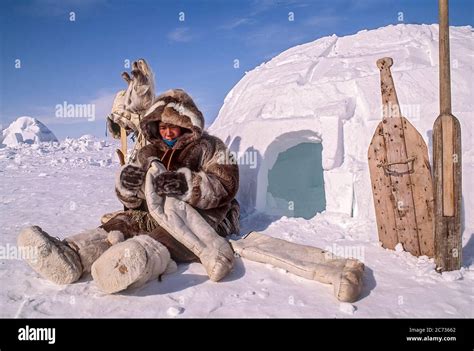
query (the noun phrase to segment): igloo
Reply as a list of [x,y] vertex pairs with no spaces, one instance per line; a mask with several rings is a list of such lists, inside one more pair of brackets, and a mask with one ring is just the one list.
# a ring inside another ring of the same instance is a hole
[[56,137],[45,125],[35,118],[27,116],[23,116],[18,118],[9,125],[9,127],[2,131],[2,135],[0,137],[0,144],[2,144],[13,147],[23,143],[28,144],[33,144],[43,142],[49,142],[58,141]]
[[[309,218],[322,211],[338,212],[357,217],[374,217],[370,181],[367,163],[367,150],[374,131],[382,116],[379,70],[376,65],[377,59],[388,56],[394,59],[392,70],[402,111],[423,136],[431,149],[430,136],[433,123],[439,113],[438,90],[438,25],[407,25],[401,24],[341,37],[334,35],[291,48],[246,74],[228,94],[216,119],[208,131],[221,138],[236,157],[241,175],[238,198],[244,214],[256,210],[272,214]],[[465,149],[471,145],[473,100],[471,87],[474,65],[470,57],[474,55],[472,27],[451,27],[452,79],[453,112],[461,121]],[[472,152],[468,151],[465,156],[472,162]],[[466,175],[465,190],[470,185]]]

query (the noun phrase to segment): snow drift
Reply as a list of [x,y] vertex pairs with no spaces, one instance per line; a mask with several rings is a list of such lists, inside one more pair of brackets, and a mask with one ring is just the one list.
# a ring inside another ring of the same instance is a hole
[[[241,187],[238,197],[244,211],[250,212],[254,209],[270,213],[309,218],[308,213],[296,208],[310,209],[313,215],[324,210],[346,214],[361,218],[374,218],[367,158],[367,150],[374,131],[382,116],[379,70],[376,66],[377,59],[388,56],[394,59],[392,70],[402,112],[423,136],[431,151],[431,128],[439,112],[438,85],[438,25],[409,25],[401,24],[341,37],[334,35],[291,48],[251,71],[229,92],[215,122],[208,130],[223,139],[237,157],[241,173]],[[474,186],[470,173],[473,169],[472,133],[474,129],[472,119],[474,97],[472,89],[474,66],[472,59],[474,51],[472,26],[451,27],[452,96],[453,114],[459,118],[462,128],[463,158],[463,188],[466,226],[474,227],[474,217],[465,209],[473,209],[474,198],[468,190]],[[319,143],[320,151],[307,147]],[[282,161],[287,172],[278,171]]]
[[37,144],[41,142],[51,142],[58,141],[55,135],[42,123],[38,120],[34,118],[26,116],[18,118],[13,122],[3,132],[0,141],[1,144],[12,147],[16,146],[22,143],[33,144]]

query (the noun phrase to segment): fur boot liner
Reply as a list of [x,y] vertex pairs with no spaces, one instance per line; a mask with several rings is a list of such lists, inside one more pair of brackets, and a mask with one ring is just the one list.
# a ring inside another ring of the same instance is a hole
[[108,249],[113,245],[124,240],[123,234],[118,231],[107,232],[101,228],[95,228],[80,233],[65,239],[69,246],[75,250],[79,256],[82,264],[83,272],[86,273],[90,272],[92,264]]
[[231,247],[227,240],[220,236],[215,231],[198,212],[195,208],[185,202],[173,197],[156,195],[153,185],[153,179],[162,172],[166,171],[166,167],[158,161],[153,161],[147,173],[145,181],[145,197],[150,213],[157,222],[162,227],[177,240],[198,256],[206,271],[211,281],[218,281],[222,279],[231,271],[234,261],[234,255]]
[[289,242],[281,239],[275,238],[256,232],[250,232],[245,238],[235,241],[231,239],[231,244],[235,252],[243,258],[258,262],[270,264],[276,267],[283,268],[289,272],[307,279],[315,280],[319,282],[333,285],[334,289],[334,293],[337,299],[344,302],[353,302],[357,300],[360,294],[362,287],[362,280],[364,268],[364,264],[358,260],[341,258],[318,248]]
[[94,280],[101,290],[111,294],[130,288],[137,288],[142,286],[149,281],[158,278],[161,274],[171,272],[176,265],[170,258],[170,254],[166,247],[157,241],[146,235],[138,235],[119,244],[115,245],[108,250],[97,260],[93,263],[91,272]]
[[19,235],[17,240],[18,248],[29,254],[24,257],[27,263],[42,277],[57,284],[69,284],[78,280],[82,274],[83,270],[79,255],[64,242],[56,238],[52,237],[45,232],[38,226],[32,226],[23,229]]

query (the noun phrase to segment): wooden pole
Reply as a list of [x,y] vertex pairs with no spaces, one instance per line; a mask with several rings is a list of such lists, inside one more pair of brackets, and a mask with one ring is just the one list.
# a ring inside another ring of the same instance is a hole
[[440,114],[451,114],[451,92],[450,69],[450,60],[449,37],[449,17],[448,0],[439,0],[439,68],[440,90]]
[[433,132],[433,150],[435,205],[435,260],[439,271],[450,271],[460,269],[462,260],[461,205],[462,195],[461,131],[458,119],[452,115],[451,106],[450,50],[449,45],[449,19],[448,0],[439,0],[439,68],[440,90],[440,114],[434,123]]
[[120,130],[121,148],[116,150],[117,155],[119,159],[120,165],[122,166],[126,163],[127,151],[127,136],[125,128],[121,127]]

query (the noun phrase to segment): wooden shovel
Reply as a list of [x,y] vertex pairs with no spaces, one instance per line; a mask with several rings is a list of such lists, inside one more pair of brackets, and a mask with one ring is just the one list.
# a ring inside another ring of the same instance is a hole
[[460,269],[461,265],[462,242],[461,231],[461,193],[462,189],[461,136],[460,124],[457,118],[452,115],[451,108],[450,65],[448,0],[439,0],[439,68],[440,90],[440,114],[433,125],[433,151],[435,206],[435,259],[438,271],[450,271]]
[[381,88],[383,108],[383,120],[379,124],[373,136],[368,152],[368,159],[379,238],[385,248],[393,249],[400,242],[405,250],[416,256],[425,255],[434,257],[433,216],[433,194],[431,172],[427,147],[422,137],[410,122],[402,116],[390,68],[394,62],[391,58],[387,57],[378,60],[377,65],[380,70]]

